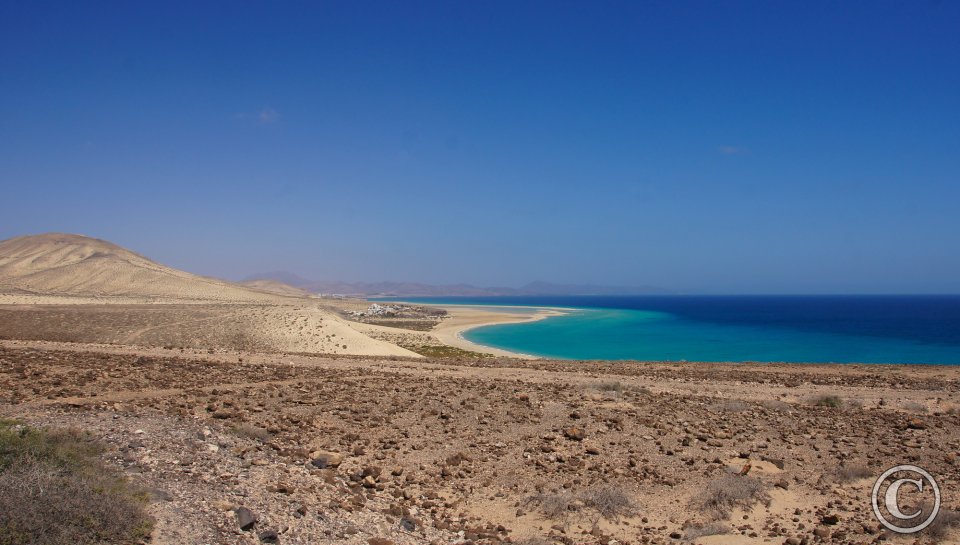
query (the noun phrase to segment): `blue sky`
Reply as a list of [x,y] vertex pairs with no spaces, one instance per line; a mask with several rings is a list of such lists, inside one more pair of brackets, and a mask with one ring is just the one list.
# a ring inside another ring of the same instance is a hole
[[0,2],[0,7],[0,181],[3,198],[0,238],[50,231],[75,232],[112,240],[162,262],[198,273],[234,278],[265,270],[288,270],[313,279],[392,280],[515,286],[531,280],[622,285],[654,285],[681,292],[738,293],[960,292],[960,2],[301,2]]

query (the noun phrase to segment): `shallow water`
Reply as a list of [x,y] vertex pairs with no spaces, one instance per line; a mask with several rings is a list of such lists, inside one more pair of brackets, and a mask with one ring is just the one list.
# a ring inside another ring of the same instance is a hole
[[960,296],[907,296],[725,297],[661,296],[657,297],[508,297],[486,298],[420,298],[415,301],[452,304],[527,305],[575,308],[570,314],[527,323],[486,326],[467,331],[463,337],[480,344],[535,355],[572,359],[623,359],[713,361],[915,363],[960,364]]

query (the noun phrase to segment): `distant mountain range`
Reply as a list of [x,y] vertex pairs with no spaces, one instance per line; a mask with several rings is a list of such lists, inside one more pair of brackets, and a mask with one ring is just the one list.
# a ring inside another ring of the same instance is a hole
[[372,282],[312,281],[286,271],[276,271],[257,274],[245,279],[245,282],[269,280],[279,282],[311,292],[323,294],[397,296],[473,296],[518,296],[541,295],[636,295],[665,294],[669,292],[660,288],[648,286],[630,287],[604,286],[585,284],[557,284],[539,281],[529,283],[519,288],[499,287],[479,287],[467,284],[435,285],[411,282]]

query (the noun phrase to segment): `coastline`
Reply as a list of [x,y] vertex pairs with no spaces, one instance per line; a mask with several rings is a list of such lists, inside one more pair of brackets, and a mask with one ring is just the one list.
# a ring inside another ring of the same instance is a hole
[[511,307],[476,305],[434,304],[415,303],[424,306],[432,306],[447,311],[448,317],[435,327],[431,332],[436,339],[444,344],[465,350],[505,357],[528,359],[540,359],[540,356],[511,351],[475,343],[466,339],[463,334],[471,329],[491,325],[532,322],[567,314],[572,310],[552,307]]

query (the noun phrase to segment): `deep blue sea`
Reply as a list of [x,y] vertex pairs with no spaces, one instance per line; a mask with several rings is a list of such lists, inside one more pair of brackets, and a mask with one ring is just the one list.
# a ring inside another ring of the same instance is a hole
[[561,307],[575,309],[571,314],[528,323],[485,326],[463,333],[471,342],[528,354],[568,359],[802,362],[960,364],[960,296],[539,296],[534,297],[434,298],[401,298],[405,301],[442,304]]

